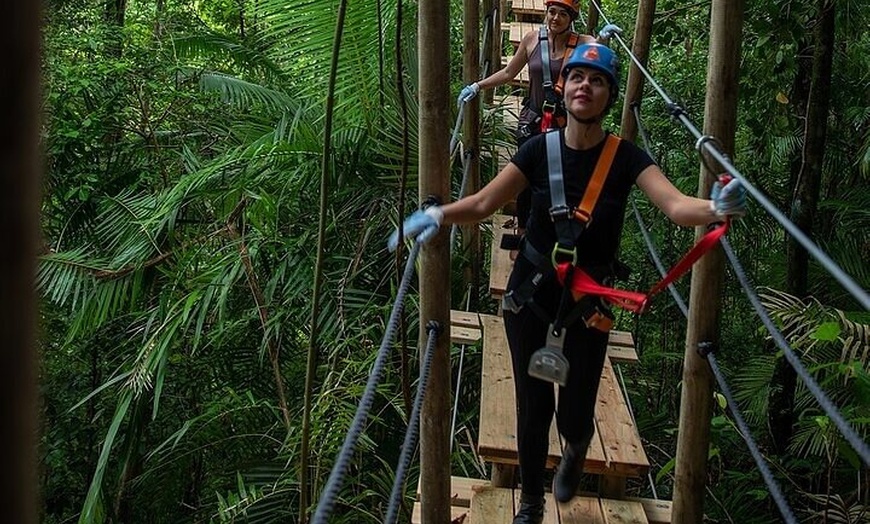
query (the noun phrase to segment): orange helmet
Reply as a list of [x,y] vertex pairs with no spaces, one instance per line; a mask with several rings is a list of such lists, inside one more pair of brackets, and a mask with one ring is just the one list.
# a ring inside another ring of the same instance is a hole
[[552,5],[556,5],[565,8],[571,14],[572,18],[576,18],[579,13],[579,8],[580,0],[544,0],[545,7],[548,7]]

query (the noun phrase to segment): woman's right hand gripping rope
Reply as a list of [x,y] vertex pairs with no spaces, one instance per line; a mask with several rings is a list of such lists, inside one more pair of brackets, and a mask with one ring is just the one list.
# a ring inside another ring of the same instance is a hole
[[[412,237],[416,237],[417,242],[424,243],[437,233],[443,219],[443,213],[439,206],[433,205],[423,210],[417,210],[405,219],[402,228],[403,240]],[[388,240],[388,247],[390,251],[394,251],[397,247],[399,242],[399,231],[397,228],[391,235]]]

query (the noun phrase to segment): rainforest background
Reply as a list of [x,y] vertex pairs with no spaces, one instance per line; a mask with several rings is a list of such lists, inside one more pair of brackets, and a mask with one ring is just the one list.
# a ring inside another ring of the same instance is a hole
[[[300,492],[315,504],[353,416],[384,331],[402,262],[384,247],[403,210],[416,208],[416,3],[379,0],[348,1],[340,46],[335,42],[339,0],[174,0],[130,1],[46,0],[44,27],[42,246],[37,284],[41,299],[41,390],[40,481],[43,522],[292,522],[300,517]],[[859,0],[745,0],[743,39],[735,165],[859,283],[870,289],[870,12]],[[787,366],[729,272],[724,289],[720,361],[770,466],[802,522],[868,522],[868,471]],[[870,426],[870,316],[825,272],[790,242],[780,226],[757,206],[728,235],[765,303],[806,366],[865,440]],[[660,498],[671,498],[685,322],[678,308],[663,296],[643,318],[621,315],[618,326],[634,332],[642,362],[622,369]],[[417,372],[417,314],[413,292],[393,355],[331,522],[380,523],[385,511]],[[658,1],[648,69],[699,124],[703,114],[710,1]],[[777,511],[723,402],[714,417],[705,509],[709,522],[752,524],[779,522]],[[652,150],[668,176],[685,192],[695,193],[699,167],[691,136],[669,117],[661,100],[648,87],[642,110]],[[485,478],[488,472],[475,456],[481,349],[473,346],[466,355],[452,456],[453,474]],[[692,230],[674,228],[641,197],[639,206],[667,265],[692,242]],[[629,286],[644,290],[657,278],[636,225],[629,217],[620,255],[635,269]],[[454,308],[495,312],[486,285],[462,286],[463,253],[455,256]],[[484,178],[493,176],[489,147],[512,141],[498,109],[485,110],[482,130]],[[451,2],[451,102],[461,86],[461,2]],[[612,0],[601,5],[630,42],[637,2]],[[328,72],[334,52],[339,59],[330,147],[324,162]],[[629,484],[633,495],[651,496],[645,479]],[[407,501],[412,498],[418,472],[411,469]],[[309,475],[299,475],[304,453]],[[677,286],[687,296],[688,278]],[[461,169],[453,165],[456,189]],[[327,219],[319,236],[321,210]]]

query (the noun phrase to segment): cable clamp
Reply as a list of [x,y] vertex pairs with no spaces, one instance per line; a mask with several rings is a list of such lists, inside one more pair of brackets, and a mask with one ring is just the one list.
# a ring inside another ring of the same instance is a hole
[[702,358],[706,359],[709,354],[715,351],[715,346],[713,342],[707,341],[702,341],[698,343],[698,347],[697,349],[698,353]]
[[428,333],[434,333],[437,337],[443,332],[443,328],[442,324],[435,320],[428,320],[426,327]]
[[441,205],[441,199],[436,195],[432,194],[427,197],[421,204],[420,209],[425,210],[432,206],[436,206]]
[[677,118],[685,113],[684,109],[678,104],[674,102],[666,104],[666,108],[668,112],[672,117]]

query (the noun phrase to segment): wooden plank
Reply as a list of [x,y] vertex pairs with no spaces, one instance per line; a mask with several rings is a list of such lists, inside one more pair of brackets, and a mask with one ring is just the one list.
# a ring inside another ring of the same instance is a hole
[[480,428],[478,440],[478,453],[485,459],[495,462],[516,464],[516,406],[510,356],[501,319],[495,316],[480,314],[483,324],[484,340],[480,410]]
[[610,339],[609,343],[613,345],[622,346],[627,346],[634,347],[635,343],[631,332],[621,331],[612,331],[610,335]]
[[608,464],[622,464],[619,475],[643,476],[649,471],[649,462],[646,455],[636,427],[624,399],[610,360],[606,358],[598,392],[596,411],[596,422],[598,433],[604,446]]
[[[483,325],[483,359],[480,401],[480,425],[478,436],[477,452],[485,460],[502,464],[517,464],[516,409],[516,395],[513,382],[513,371],[502,317],[480,314]],[[650,467],[644,454],[644,464],[623,464],[619,455],[610,457],[605,449],[601,438],[593,436],[583,469],[588,473],[634,476],[640,476],[640,471],[646,472]],[[547,467],[555,468],[561,459],[562,451],[554,418],[550,431],[550,441]],[[640,446],[640,437],[636,431],[627,443],[617,448]],[[632,420],[626,409],[622,416]],[[616,415],[608,414],[609,418],[615,419]],[[609,399],[609,404],[617,404]]]
[[[451,476],[451,505],[457,507],[470,507],[472,497],[475,492],[490,486],[490,481],[483,479],[474,479],[455,476]],[[418,481],[416,492],[416,501],[421,500],[420,486]]]
[[481,325],[480,319],[477,312],[470,312],[455,310],[451,310],[450,315],[450,319],[451,325],[472,328],[480,329]]
[[[469,522],[470,509],[462,507],[452,506],[451,509],[451,521],[454,523],[461,524]],[[419,502],[415,502],[412,511],[411,524],[422,524],[422,504]]]
[[535,21],[539,24],[546,13],[546,8],[542,0],[512,0],[511,5],[511,9],[515,15],[521,16],[530,21]]
[[649,524],[642,505],[638,502],[623,500],[600,499],[602,510],[606,524]]
[[605,522],[600,503],[597,498],[581,496],[577,496],[565,504],[558,504],[558,511],[560,514],[562,524],[604,524]]
[[650,524],[671,524],[672,518],[672,501],[646,498],[640,498],[628,497],[626,500],[638,502],[642,505],[647,519]]
[[505,215],[492,215],[492,224],[491,260],[490,279],[490,292],[495,298],[499,299],[504,293],[513,264],[509,251],[500,248],[501,240],[504,234],[514,234],[516,219]]
[[467,521],[467,524],[494,524],[511,523],[514,515],[514,503],[512,490],[509,489],[489,487],[476,492],[471,502],[470,513],[470,517]]
[[481,332],[479,329],[469,328],[461,326],[451,325],[451,342],[455,344],[472,345],[477,343],[481,337]]
[[537,31],[541,25],[540,22],[535,23],[531,22],[507,22],[502,24],[502,31],[509,33],[509,41],[515,46],[519,45],[524,35],[530,31]]

